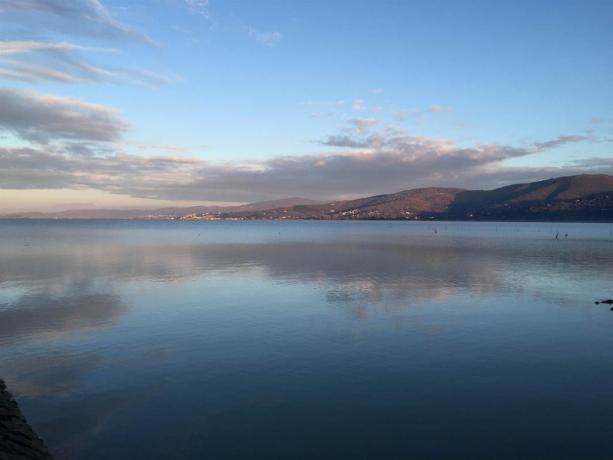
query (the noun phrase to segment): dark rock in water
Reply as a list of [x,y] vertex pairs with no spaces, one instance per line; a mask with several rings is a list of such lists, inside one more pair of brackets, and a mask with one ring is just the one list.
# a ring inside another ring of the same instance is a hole
[[604,304],[613,305],[613,299],[607,299],[605,300],[597,301],[594,303],[599,304]]
[[17,403],[12,396],[7,390],[4,382],[0,379],[0,459],[11,459],[52,460],[50,453],[44,443],[36,434],[29,425],[21,412]]

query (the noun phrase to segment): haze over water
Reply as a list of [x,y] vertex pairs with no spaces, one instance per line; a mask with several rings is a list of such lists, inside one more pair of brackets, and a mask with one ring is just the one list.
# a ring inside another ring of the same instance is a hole
[[613,224],[562,224],[403,222],[135,222],[105,221],[4,221],[0,223],[0,370],[27,416],[58,459],[209,458],[497,458],[613,458],[613,311],[593,301],[613,296]]

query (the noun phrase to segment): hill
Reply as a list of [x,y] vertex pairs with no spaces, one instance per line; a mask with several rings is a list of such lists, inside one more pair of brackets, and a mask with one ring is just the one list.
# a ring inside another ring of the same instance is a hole
[[466,190],[454,188],[422,188],[352,200],[316,205],[304,205],[271,209],[257,212],[232,212],[221,215],[226,218],[261,219],[327,219],[331,220],[366,219],[495,220],[575,220],[613,221],[613,176],[603,175],[581,175],[550,179],[531,183],[515,184],[492,190]]
[[478,219],[547,220],[613,220],[613,176],[603,175],[579,175],[550,179],[531,183],[511,185],[490,191],[467,191],[458,195],[455,201],[451,203],[446,213],[448,218],[463,218],[468,216]]
[[549,179],[541,181],[511,185],[492,190],[471,190],[435,187],[406,190],[396,193],[379,195],[350,200],[335,201],[321,204],[305,198],[290,198],[226,207],[203,206],[164,208],[152,210],[72,210],[55,213],[26,213],[9,215],[4,218],[111,219],[191,219],[202,220],[225,219],[255,220],[259,219],[378,220],[472,220],[613,221],[613,175],[579,175]]

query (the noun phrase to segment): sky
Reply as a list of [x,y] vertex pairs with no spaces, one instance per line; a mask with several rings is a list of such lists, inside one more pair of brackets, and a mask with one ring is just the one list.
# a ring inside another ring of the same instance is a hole
[[243,203],[289,197],[303,197],[324,201],[386,193],[426,186],[485,188],[575,174],[613,172],[613,2],[609,0],[473,1],[347,0],[0,0],[0,212],[41,211],[92,208],[152,208],[170,205]]

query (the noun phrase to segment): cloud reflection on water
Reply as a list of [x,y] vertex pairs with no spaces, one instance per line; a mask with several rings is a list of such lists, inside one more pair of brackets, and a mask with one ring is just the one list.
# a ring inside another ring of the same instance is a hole
[[[269,323],[265,338],[289,348],[313,331],[306,325],[293,330],[265,315],[283,314],[275,308],[294,308],[295,303],[265,297],[285,293],[305,294],[305,308],[317,302],[333,312],[328,319],[358,320],[348,327],[369,341],[378,326],[373,317],[392,318],[378,331],[387,334],[400,324],[397,319],[414,307],[452,308],[463,299],[534,299],[556,304],[592,301],[585,296],[598,294],[589,286],[602,286],[602,280],[613,277],[613,245],[605,241],[559,241],[523,238],[493,238],[392,234],[355,231],[358,226],[334,227],[336,234],[326,238],[264,239],[243,237],[226,240],[211,238],[184,238],[165,228],[166,241],[105,236],[33,238],[26,244],[0,243],[0,345],[14,353],[1,360],[5,377],[41,425],[41,429],[66,458],[81,458],[100,433],[109,430],[110,420],[123,411],[134,414],[138,404],[155,394],[161,382],[147,377],[172,370],[190,375],[201,360],[212,359],[216,366],[204,367],[209,375],[232,375],[232,369],[217,365],[232,355],[236,363],[250,364],[248,351],[233,349],[233,342],[256,343],[265,350],[261,335],[238,339],[233,332],[255,331]],[[181,329],[168,332],[175,342],[157,345],[158,337],[148,330],[149,314],[159,314],[147,301],[161,297],[161,322]],[[206,307],[220,299],[229,299],[228,309],[248,303],[266,313],[253,313],[237,327],[234,312],[224,311],[225,324]],[[449,327],[444,313],[408,327],[412,334],[437,334]],[[215,362],[205,347],[200,350],[206,325],[208,335],[218,328],[224,356]],[[147,331],[137,338],[112,334],[130,322]],[[220,283],[230,292],[210,300],[208,290]],[[274,370],[284,359],[282,352],[273,362],[262,352]],[[197,374],[199,384],[213,377]],[[178,318],[179,323],[170,322],[166,316]],[[185,321],[197,322],[191,330]],[[89,339],[100,332],[108,336]],[[133,379],[121,380],[127,372]],[[248,289],[256,290],[251,300]],[[202,414],[203,424],[211,419]],[[191,349],[200,354],[188,356]],[[191,308],[180,310],[186,302]],[[354,231],[344,235],[343,228]],[[336,346],[343,342],[336,336]]]
[[56,334],[66,331],[100,327],[111,323],[118,318],[125,308],[117,295],[103,293],[93,294],[81,294],[77,292],[61,297],[57,297],[43,292],[37,293],[28,293],[18,298],[16,302],[0,304],[0,345],[26,337],[30,338],[34,336],[47,337],[51,338]]
[[0,339],[4,344],[24,337],[51,337],[56,333],[115,324],[129,307],[122,298],[122,289],[133,283],[151,283],[161,287],[166,283],[198,282],[201,277],[220,276],[236,280],[243,278],[265,283],[274,282],[311,285],[322,291],[323,298],[330,304],[397,304],[401,306],[449,297],[462,290],[477,295],[496,292],[520,294],[533,287],[536,279],[541,285],[532,294],[559,300],[563,297],[566,281],[585,282],[605,274],[613,275],[613,266],[605,262],[612,251],[603,251],[603,242],[552,242],[494,239],[397,238],[384,241],[356,240],[320,242],[312,241],[206,243],[138,245],[99,240],[67,247],[40,244],[25,248],[0,246],[3,263],[0,267],[0,286],[11,287],[19,294],[0,299]]

